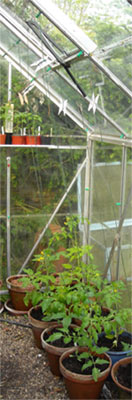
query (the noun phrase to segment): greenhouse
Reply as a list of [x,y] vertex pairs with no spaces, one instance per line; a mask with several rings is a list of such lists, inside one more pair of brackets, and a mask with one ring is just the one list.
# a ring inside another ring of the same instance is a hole
[[[109,374],[113,375],[113,359],[104,384],[93,395],[93,389],[86,388],[86,380],[73,392],[75,384],[71,379],[69,384],[64,370],[65,360],[63,353],[59,353],[59,372],[55,373],[47,360],[45,336],[49,337],[51,333],[43,334],[45,328],[51,328],[56,323],[61,324],[59,332],[55,333],[56,342],[65,333],[64,343],[66,348],[77,346],[88,348],[102,357],[101,350],[99,355],[99,335],[104,331],[107,339],[112,340],[112,332],[116,332],[114,337],[128,333],[129,341],[123,349],[124,356],[130,367],[132,338],[131,334],[132,240],[132,158],[131,154],[132,142],[131,118],[132,78],[132,38],[131,34],[132,20],[132,0],[75,0],[2,0],[0,6],[1,25],[0,30],[0,127],[0,276],[2,345],[3,353],[2,382],[0,399],[6,400],[40,399],[50,400],[87,399],[120,399],[120,388],[116,387],[115,381],[109,379]],[[87,361],[86,353],[81,352],[76,361],[83,363],[81,375],[86,379],[87,374],[93,377],[94,385],[99,382],[100,377],[99,366],[103,361],[94,361],[93,372],[87,372],[94,360]],[[39,308],[39,343],[31,333],[35,313]],[[131,398],[132,389],[123,387],[124,399]],[[13,299],[19,288],[21,293],[20,306],[18,299]],[[72,339],[71,325],[75,324],[75,331]],[[26,358],[32,365],[29,373]],[[30,349],[25,350],[26,342]],[[104,306],[108,311],[103,314]],[[106,358],[108,353],[104,351]]]

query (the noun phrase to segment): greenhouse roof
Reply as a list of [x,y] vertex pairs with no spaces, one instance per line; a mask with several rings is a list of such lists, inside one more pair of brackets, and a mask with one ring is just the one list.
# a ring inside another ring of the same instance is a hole
[[[99,46],[79,27],[66,15],[51,1],[45,2],[41,0],[29,0],[21,13],[13,6],[14,2],[9,1],[10,8],[5,7],[4,0],[0,6],[1,24],[1,42],[0,51],[1,59],[4,59],[11,63],[28,81],[27,87],[22,90],[21,96],[23,96],[36,87],[58,107],[58,116],[62,113],[68,116],[80,127],[91,135],[94,140],[103,139],[107,141],[121,142],[127,145],[131,145],[131,123],[129,119],[131,104],[130,100],[132,96],[131,87],[131,74],[130,70],[131,60],[131,55],[130,50],[131,38],[128,30],[126,35],[126,29],[122,30],[122,36],[112,38],[111,43],[104,46]],[[126,26],[129,20],[126,17]],[[125,6],[125,12],[127,17],[127,11]],[[124,0],[122,3],[124,8]]]

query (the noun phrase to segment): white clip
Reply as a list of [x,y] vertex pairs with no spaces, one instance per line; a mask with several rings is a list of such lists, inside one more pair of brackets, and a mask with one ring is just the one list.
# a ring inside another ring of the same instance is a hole
[[66,112],[66,111],[68,100],[62,100],[62,101],[59,107],[59,108],[58,114],[59,116],[62,111],[65,116]]
[[91,111],[89,110],[93,109],[93,114],[95,114],[97,106],[98,100],[100,95],[98,94],[95,98],[94,92],[93,92],[91,101],[90,102],[88,107],[88,111]]

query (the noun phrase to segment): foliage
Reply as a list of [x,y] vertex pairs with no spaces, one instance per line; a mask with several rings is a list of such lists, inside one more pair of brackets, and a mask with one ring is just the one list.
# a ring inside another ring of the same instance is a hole
[[[82,353],[81,355],[76,351],[77,356],[80,361],[84,360],[82,369],[84,370],[89,366],[93,366],[92,370],[92,374],[95,381],[99,378],[99,370],[97,364],[102,364],[97,355],[102,354],[109,349],[102,347],[98,348],[98,335],[104,330],[107,336],[110,336],[113,330],[115,339],[125,328],[125,324],[129,315],[131,314],[131,310],[127,308],[123,310],[119,308],[121,300],[122,292],[125,286],[122,281],[110,282],[103,278],[97,267],[92,263],[86,263],[82,260],[85,254],[93,261],[93,257],[91,251],[91,246],[80,246],[77,228],[78,220],[74,217],[66,219],[65,225],[60,232],[55,233],[49,240],[48,247],[42,251],[40,255],[36,255],[34,260],[39,262],[39,267],[35,273],[30,269],[25,270],[28,276],[22,279],[24,286],[31,284],[34,286],[34,290],[26,294],[25,303],[27,304],[30,299],[34,305],[39,304],[41,306],[45,321],[56,321],[62,324],[62,327],[58,328],[56,333],[53,333],[47,340],[53,342],[62,337],[65,344],[71,343],[71,338],[76,346],[83,346],[88,348],[88,354]],[[64,271],[57,275],[54,275],[55,268],[54,261],[62,254],[65,256],[69,263],[63,263]],[[59,244],[69,244],[65,251],[56,253]],[[102,306],[109,307],[109,311],[107,315],[102,314]],[[77,323],[71,333],[70,327],[72,322]],[[97,361],[92,353],[96,353]]]

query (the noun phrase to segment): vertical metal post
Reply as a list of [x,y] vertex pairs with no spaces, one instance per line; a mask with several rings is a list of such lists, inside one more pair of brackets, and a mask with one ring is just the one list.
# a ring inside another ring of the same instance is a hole
[[[120,218],[123,210],[125,197],[126,178],[126,174],[127,156],[127,147],[123,146],[122,153],[122,163],[121,180],[121,185],[120,202],[120,211],[119,220]],[[121,234],[120,234],[118,242],[117,262],[116,271],[116,280],[120,279],[119,278],[119,268],[120,264],[121,246]]]
[[85,189],[84,198],[84,222],[83,241],[83,245],[89,244],[90,242],[90,227],[87,221],[91,222],[91,215],[92,195],[92,181],[93,153],[93,141],[87,137],[87,147],[86,154],[87,160],[85,170],[85,186],[84,191]]
[[9,157],[7,157],[7,219],[6,217],[7,221],[7,276],[9,276],[11,275],[11,271],[10,256],[11,252],[10,249],[11,245],[10,247],[11,242],[10,237],[10,187],[11,169],[11,158]]
[[[8,147],[7,152],[7,201],[6,199],[7,205],[7,214],[6,218],[7,234],[7,276],[10,276],[11,274],[11,239],[10,230],[11,232],[10,225],[10,188],[11,170],[11,163],[10,150]],[[8,65],[8,103],[11,99],[11,95],[12,81],[12,66],[10,62]]]
[[10,62],[8,65],[8,103],[11,99],[11,95],[12,81],[12,66]]

